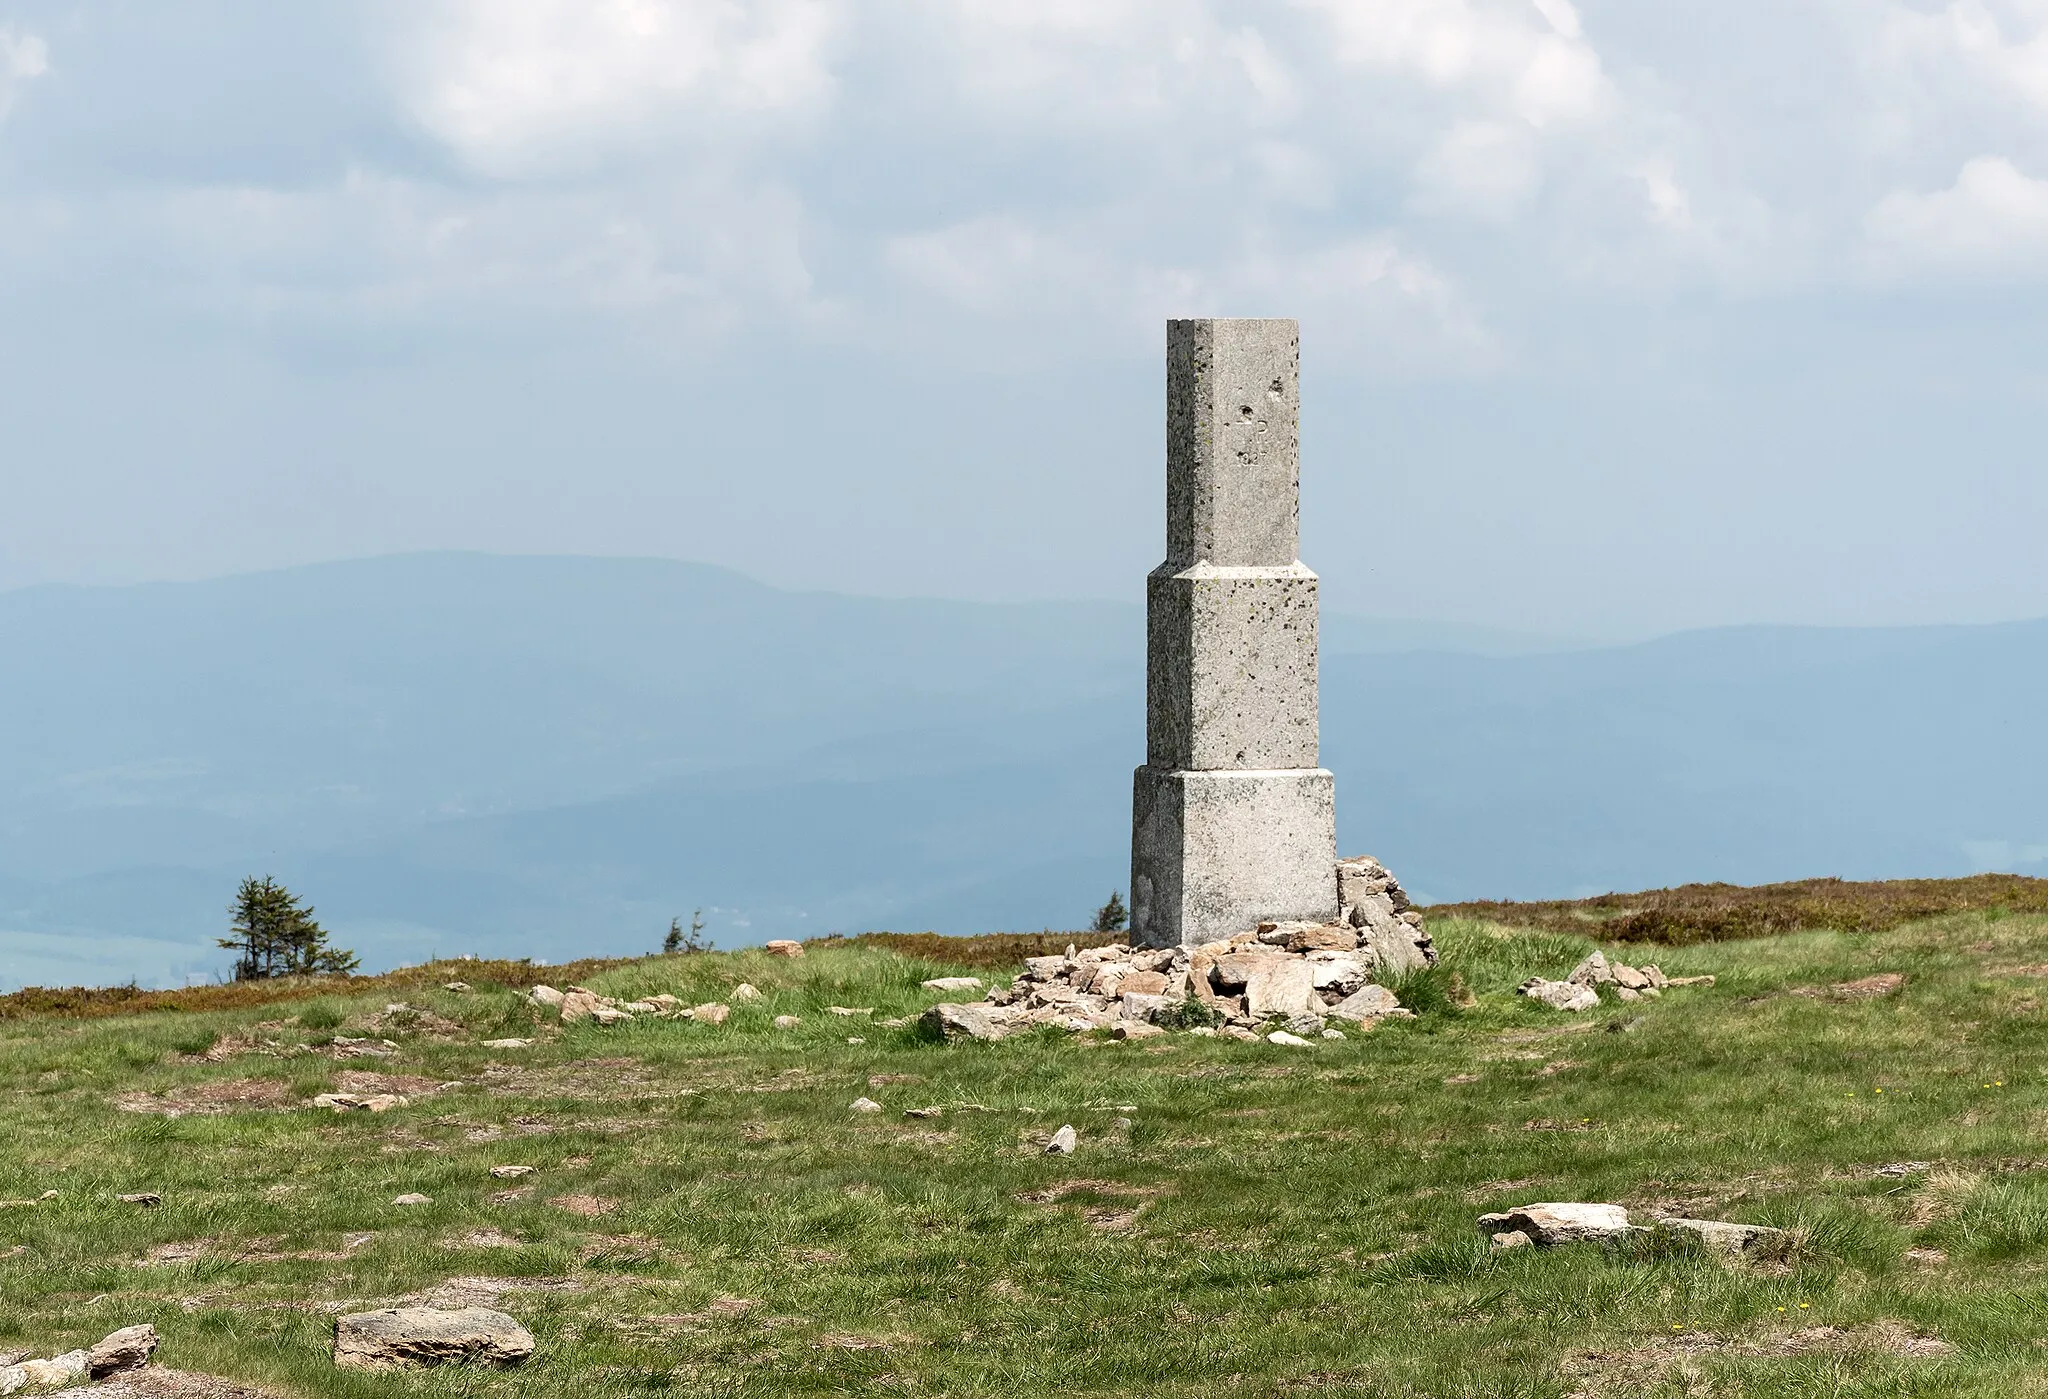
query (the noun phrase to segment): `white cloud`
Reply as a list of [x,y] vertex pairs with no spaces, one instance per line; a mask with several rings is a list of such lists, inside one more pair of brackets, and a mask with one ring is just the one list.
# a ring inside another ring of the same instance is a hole
[[1952,0],[1936,11],[1899,4],[1888,5],[1879,32],[1879,49],[1893,59],[1926,65],[1945,65],[1975,82],[1988,83],[2006,95],[2034,108],[2048,107],[2048,7],[2035,0]]
[[770,189],[739,190],[703,183],[623,196],[617,190],[553,191],[515,185],[480,194],[359,168],[337,182],[303,189],[203,188],[96,212],[147,234],[152,254],[132,272],[149,298],[172,301],[220,320],[259,324],[288,320],[397,326],[447,323],[456,314],[470,322],[514,324],[541,316],[656,314],[685,335],[728,328],[771,306],[797,322],[824,314],[799,245],[800,207],[790,195]]
[[1247,229],[1232,246],[1197,264],[1133,261],[1105,226],[1033,226],[1013,217],[978,219],[890,240],[888,262],[906,283],[954,308],[1013,323],[1103,324],[1138,344],[1149,340],[1166,317],[1196,315],[1298,315],[1315,328],[1325,344],[1357,352],[1361,361],[1408,371],[1423,368],[1467,373],[1495,362],[1499,347],[1450,277],[1385,231],[1321,242],[1284,238],[1265,228]]
[[1540,187],[1543,176],[1543,152],[1535,133],[1524,123],[1489,121],[1462,122],[1448,129],[1424,154],[1415,169],[1416,196],[1413,202],[1418,211],[1464,213],[1504,223],[1524,208]]
[[1633,172],[1642,185],[1648,216],[1652,222],[1672,230],[1683,231],[1693,227],[1693,220],[1690,195],[1678,179],[1671,161],[1663,156],[1643,161]]
[[412,109],[421,124],[481,171],[506,177],[576,169],[626,150],[667,142],[706,147],[729,145],[751,124],[813,113],[828,103],[835,87],[829,61],[846,19],[842,0],[443,0],[415,12],[414,48],[406,59]]
[[1596,52],[1584,37],[1578,16],[1567,0],[1544,0],[1540,6],[1517,0],[1295,0],[1298,5],[1323,17],[1334,39],[1338,62],[1415,79],[1438,89],[1457,89],[1474,105],[1517,116],[1538,127],[1596,119],[1610,111],[1616,97]]
[[1906,277],[1929,274],[1985,280],[2048,274],[2048,181],[2027,176],[2005,157],[1984,155],[1967,161],[1950,188],[1925,194],[1898,189],[1881,200],[1866,217],[1867,267],[1883,277]]
[[38,36],[0,27],[0,119],[4,119],[10,112],[22,87],[27,83],[46,74],[49,69],[49,53],[47,43]]

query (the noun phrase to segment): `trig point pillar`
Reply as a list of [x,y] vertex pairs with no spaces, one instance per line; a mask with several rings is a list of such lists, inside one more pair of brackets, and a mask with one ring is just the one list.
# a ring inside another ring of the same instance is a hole
[[1317,577],[1298,560],[1298,323],[1274,319],[1171,320],[1167,326],[1167,558],[1148,578],[1147,763],[1136,772],[1132,867],[1132,943],[1149,947],[1193,945],[1250,931],[1260,919],[1332,922],[1338,917],[1333,776],[1318,765]]

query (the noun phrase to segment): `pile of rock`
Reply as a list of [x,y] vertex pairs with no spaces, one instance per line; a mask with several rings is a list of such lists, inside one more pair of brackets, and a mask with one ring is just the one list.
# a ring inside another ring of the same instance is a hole
[[27,1389],[66,1386],[87,1378],[101,1378],[146,1366],[158,1345],[158,1334],[152,1325],[137,1325],[113,1332],[88,1350],[76,1350],[47,1359],[0,1356],[0,1384],[0,1397]]
[[[1160,1021],[1221,1020],[1223,1034],[1254,1039],[1256,1028],[1284,1020],[1281,1043],[1303,1044],[1302,1035],[1328,1033],[1332,1018],[1368,1027],[1384,1017],[1409,1015],[1383,983],[1434,964],[1437,956],[1421,920],[1395,878],[1369,856],[1337,865],[1341,915],[1335,923],[1269,922],[1231,938],[1192,948],[1148,949],[1117,945],[1031,958],[1013,984],[991,990],[982,1002],[943,1004],[926,1013],[929,1025],[951,1037],[998,1039],[1019,1030],[1048,1025],[1074,1031],[1107,1029],[1130,1038],[1159,1031]],[[1192,1017],[1183,1010],[1190,1001],[1202,1008]]]
[[1669,978],[1656,965],[1646,965],[1640,969],[1608,961],[1604,954],[1597,950],[1588,955],[1562,982],[1533,977],[1518,988],[1520,994],[1562,1011],[1581,1011],[1597,1008],[1601,1003],[1600,987],[1608,987],[1616,1000],[1626,1002],[1658,998],[1666,988],[1714,985],[1713,975]]
[[[540,1009],[557,1013],[562,1024],[590,1021],[606,1027],[641,1017],[693,1020],[715,1025],[724,1023],[730,1014],[730,1006],[719,1001],[687,1006],[677,997],[664,993],[625,1003],[572,984],[566,991],[538,984],[527,992],[529,1002]],[[732,1000],[744,1002],[761,998],[760,990],[744,982],[732,990]]]
[[1613,1242],[1632,1237],[1659,1234],[1696,1237],[1707,1250],[1732,1256],[1750,1253],[1769,1240],[1782,1237],[1785,1231],[1771,1227],[1659,1215],[1652,1226],[1633,1225],[1626,1208],[1612,1204],[1574,1202],[1570,1203],[1536,1203],[1478,1217],[1478,1226],[1497,1250],[1530,1246],[1553,1247],[1582,1242]]

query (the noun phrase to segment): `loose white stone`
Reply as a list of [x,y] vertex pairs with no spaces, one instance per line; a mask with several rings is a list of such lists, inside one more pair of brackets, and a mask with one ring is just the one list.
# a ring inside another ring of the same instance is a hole
[[1571,985],[1588,987],[1615,983],[1616,977],[1602,951],[1594,950],[1565,978]]
[[512,1164],[490,1166],[489,1174],[496,1179],[515,1179],[534,1173],[537,1168],[530,1165]]
[[736,1002],[748,1002],[757,1000],[762,998],[762,993],[753,984],[744,982],[734,987],[730,995],[732,1000]]
[[527,998],[535,1005],[546,1008],[556,1008],[561,1006],[565,999],[565,993],[552,987],[544,984],[534,986],[527,991]]
[[850,1105],[850,1110],[857,1113],[878,1113],[883,1111],[882,1105],[872,1099],[862,1096],[853,1101]]
[[1313,1047],[1312,1042],[1299,1036],[1284,1030],[1277,1030],[1266,1035],[1267,1041],[1276,1045],[1292,1047]]
[[980,978],[969,976],[948,976],[928,979],[920,983],[924,989],[945,992],[980,991],[983,987],[985,982]]
[[432,1204],[432,1198],[422,1193],[407,1193],[394,1198],[392,1203],[397,1206],[422,1206]]
[[773,1026],[779,1030],[788,1030],[796,1028],[801,1025],[802,1021],[800,1017],[793,1015],[785,1014],[774,1017]]
[[1577,1012],[1596,1008],[1600,1002],[1597,993],[1591,986],[1581,986],[1568,982],[1551,981],[1540,978],[1533,978],[1518,987],[1519,994],[1561,1011]]
[[482,1047],[503,1050],[518,1049],[530,1047],[533,1041],[525,1038],[504,1038],[482,1042]]
[[22,1372],[28,1385],[51,1388],[67,1384],[88,1376],[88,1356],[85,1350],[76,1350],[45,1360],[26,1360],[18,1367]]
[[1018,1028],[1023,1018],[1020,1007],[992,1005],[986,1002],[940,1003],[928,1010],[922,1018],[924,1025],[950,1039],[1000,1040]]
[[1530,1204],[1500,1213],[1484,1215],[1478,1221],[1480,1231],[1490,1237],[1499,1232],[1520,1231],[1541,1246],[1554,1246],[1584,1241],[1599,1241],[1621,1237],[1631,1232],[1627,1209],[1612,1204],[1572,1202]]
[[1077,1134],[1073,1125],[1064,1125],[1052,1136],[1045,1149],[1045,1154],[1069,1155],[1075,1151],[1077,1146]]
[[1391,1015],[1401,1010],[1398,999],[1392,991],[1375,984],[1366,984],[1336,1005],[1328,1008],[1327,1013],[1330,1017],[1353,1022],[1363,1022]]

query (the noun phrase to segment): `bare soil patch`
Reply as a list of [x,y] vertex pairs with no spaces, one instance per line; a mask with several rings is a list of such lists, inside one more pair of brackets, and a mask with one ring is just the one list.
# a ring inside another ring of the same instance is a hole
[[587,1194],[570,1194],[551,1198],[548,1203],[556,1208],[581,1217],[601,1217],[619,1208],[619,1201]]
[[161,1094],[137,1090],[117,1095],[113,1105],[123,1112],[157,1114],[171,1117],[190,1115],[217,1115],[242,1111],[279,1110],[296,1106],[297,1101],[288,1084],[278,1079],[246,1078],[177,1087]]
[[101,1399],[276,1399],[276,1391],[257,1388],[215,1376],[152,1367],[66,1392],[70,1394],[97,1396]]
[[1796,987],[1789,993],[1796,996],[1842,1002],[1880,998],[1896,993],[1906,983],[1903,974],[1889,972],[1876,974],[1823,988],[1817,987]]

